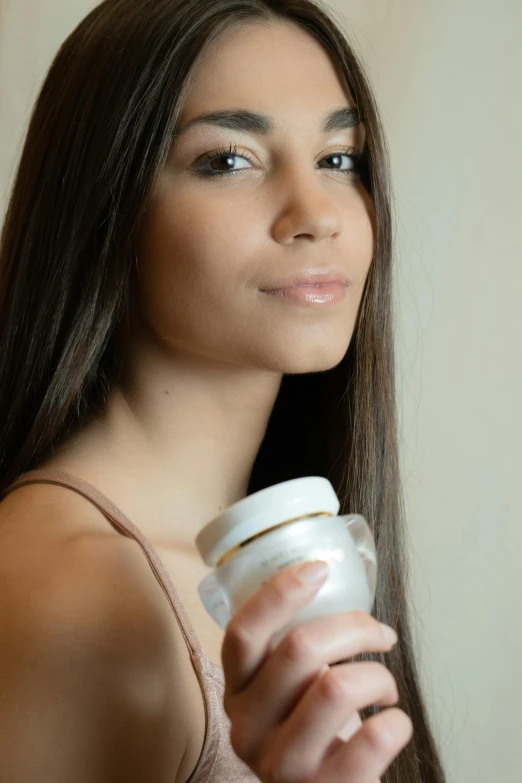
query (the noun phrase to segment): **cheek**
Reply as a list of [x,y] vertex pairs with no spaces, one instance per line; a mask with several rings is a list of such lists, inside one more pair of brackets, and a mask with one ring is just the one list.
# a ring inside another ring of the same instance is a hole
[[142,230],[139,257],[139,300],[141,314],[157,333],[164,335],[171,331],[172,322],[178,312],[181,317],[183,308],[179,301],[180,291],[193,290],[196,282],[193,258],[197,251],[197,239],[198,235],[190,225],[190,214],[182,205],[157,199],[149,208]]
[[365,192],[361,192],[361,196],[350,210],[350,217],[345,224],[347,255],[347,270],[353,285],[352,295],[360,298],[374,254],[376,225],[374,209],[369,197]]
[[227,273],[234,274],[234,264],[244,266],[249,247],[253,241],[254,231],[244,229],[247,222],[225,198],[209,191],[204,195],[193,187],[164,186],[163,191],[150,209],[143,232],[142,253],[153,278],[166,281],[173,277],[181,280],[200,281],[201,285]]
[[143,229],[140,258],[143,271],[142,277],[144,288],[155,287],[160,292],[165,285],[170,287],[178,279],[180,283],[192,280],[195,270],[194,259],[201,244],[201,218],[195,224],[196,216],[187,205],[179,202],[163,200],[156,202],[150,211]]
[[223,328],[234,312],[246,304],[237,294],[248,286],[248,258],[253,256],[254,232],[243,230],[233,212],[225,207],[224,199],[193,197],[184,189],[182,198],[167,193],[149,208],[142,230],[139,257],[139,299],[141,313],[157,332],[163,335],[170,334],[182,338],[197,334],[203,330],[216,329],[218,324]]

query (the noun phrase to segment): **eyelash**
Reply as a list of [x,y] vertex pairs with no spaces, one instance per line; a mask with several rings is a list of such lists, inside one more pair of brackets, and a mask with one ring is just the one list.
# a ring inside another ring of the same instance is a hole
[[[353,168],[348,170],[341,170],[331,169],[337,171],[341,174],[353,178],[360,178],[360,174],[365,154],[360,150],[349,148],[339,151],[335,151],[326,156],[322,160],[332,157],[342,155],[350,157],[353,161]],[[237,145],[230,144],[228,149],[219,147],[203,156],[203,161],[206,165],[222,157],[242,157],[252,163],[248,155],[240,154]],[[219,177],[226,177],[235,176],[246,169],[218,172],[206,170],[205,172],[200,165],[196,170],[197,175],[206,178],[218,176]]]

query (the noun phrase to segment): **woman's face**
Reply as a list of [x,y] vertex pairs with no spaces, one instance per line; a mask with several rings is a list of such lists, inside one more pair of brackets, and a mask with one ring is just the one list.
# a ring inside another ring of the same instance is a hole
[[[348,349],[373,251],[373,212],[368,194],[350,172],[355,163],[345,151],[364,145],[364,126],[322,132],[323,117],[333,110],[355,105],[330,58],[318,43],[293,23],[262,24],[230,29],[200,63],[182,111],[175,140],[146,217],[140,251],[139,311],[148,326],[148,333],[173,355],[193,353],[223,362],[286,373],[323,371],[337,365]],[[284,277],[310,268],[339,268],[349,279],[344,298],[334,304],[306,306],[263,292]],[[275,127],[268,133],[201,122],[182,129],[199,114],[226,109],[243,110],[270,115]],[[212,163],[207,155],[220,155]]]

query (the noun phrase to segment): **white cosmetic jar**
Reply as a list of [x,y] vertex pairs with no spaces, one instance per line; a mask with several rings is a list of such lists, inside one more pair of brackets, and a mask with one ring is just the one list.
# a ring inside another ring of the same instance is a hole
[[358,610],[371,613],[375,596],[377,569],[374,538],[365,519],[357,514],[338,516],[340,504],[332,484],[324,477],[311,476],[282,482],[252,494],[234,504],[204,527],[196,537],[196,545],[204,562],[213,569],[199,584],[198,593],[207,611],[223,630],[238,608],[278,571],[292,564],[320,559],[328,562],[329,572],[326,581],[312,599],[272,640],[275,645],[289,630],[302,623],[322,616]]

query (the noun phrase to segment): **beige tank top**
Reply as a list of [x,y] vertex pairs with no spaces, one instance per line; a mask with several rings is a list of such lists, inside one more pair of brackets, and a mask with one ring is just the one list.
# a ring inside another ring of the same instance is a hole
[[205,706],[206,726],[203,748],[197,764],[187,783],[260,783],[258,779],[246,764],[237,757],[230,743],[230,722],[223,708],[224,678],[223,670],[203,655],[202,648],[193,626],[165,567],[153,546],[134,523],[129,520],[108,498],[87,482],[62,471],[47,469],[28,471],[8,487],[4,496],[21,486],[32,483],[49,483],[63,486],[77,492],[95,505],[118,531],[135,539],[143,550],[155,575],[169,602],[176,620],[180,626],[189,651],[192,664],[199,681]]

